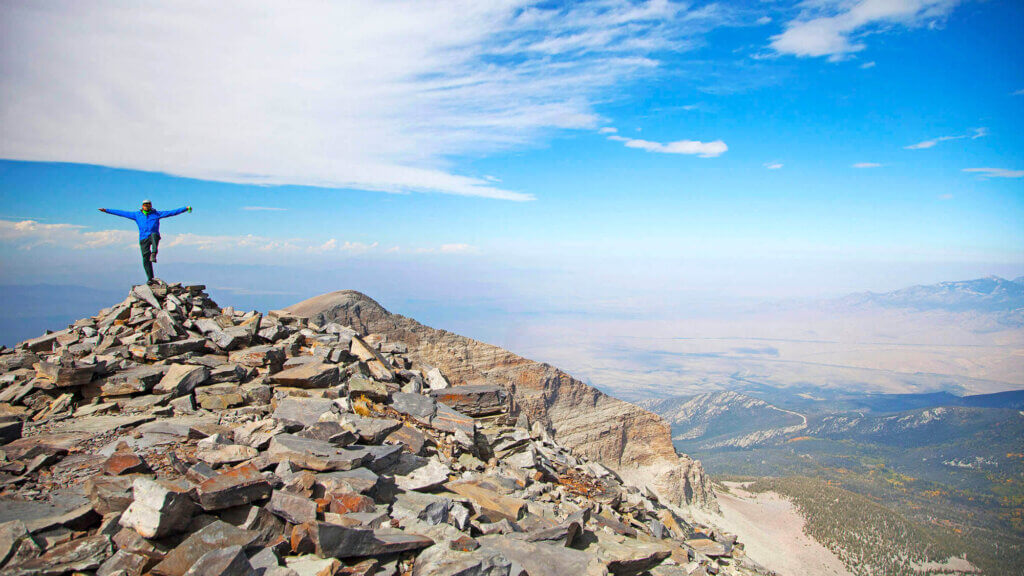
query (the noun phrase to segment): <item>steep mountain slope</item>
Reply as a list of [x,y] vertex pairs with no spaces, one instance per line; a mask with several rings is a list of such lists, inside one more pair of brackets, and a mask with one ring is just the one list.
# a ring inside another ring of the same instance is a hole
[[677,455],[672,443],[668,425],[658,416],[633,405],[611,397],[551,366],[526,359],[494,346],[423,325],[409,318],[390,313],[369,297],[354,291],[338,291],[315,297],[286,308],[288,313],[309,318],[316,323],[337,322],[366,334],[383,334],[389,341],[406,343],[409,357],[415,361],[435,366],[456,386],[499,382],[512,393],[518,411],[527,415],[531,422],[542,422],[558,442],[586,456],[614,468],[627,478],[646,483],[674,503],[715,507],[715,497],[701,464],[685,455]]

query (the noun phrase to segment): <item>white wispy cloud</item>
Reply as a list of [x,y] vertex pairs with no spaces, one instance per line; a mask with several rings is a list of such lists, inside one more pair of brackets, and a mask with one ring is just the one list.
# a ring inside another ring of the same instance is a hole
[[937,25],[958,5],[959,0],[819,0],[802,3],[803,10],[797,18],[789,22],[782,33],[772,37],[770,46],[778,53],[795,55],[801,57],[828,57],[832,60],[840,60],[866,48],[864,41],[866,36],[883,28],[895,26],[915,27],[927,24],[933,26]]
[[777,170],[783,168],[784,164],[783,164],[779,162],[769,162],[762,165],[769,170]]
[[247,211],[287,211],[287,208],[278,207],[256,206],[244,206],[240,209]]
[[871,61],[861,64],[860,67],[862,69],[870,69],[876,66],[876,62],[872,61]]
[[451,243],[433,247],[416,248],[413,252],[420,254],[477,254],[481,252],[480,248],[464,243]]
[[612,135],[607,138],[610,140],[623,142],[626,147],[640,149],[650,152],[670,154],[696,155],[703,158],[711,158],[720,156],[728,150],[727,145],[721,140],[706,142],[690,140],[682,140],[664,143]]
[[884,166],[879,163],[869,162],[860,162],[852,165],[853,168],[861,169],[876,168]]
[[209,180],[273,185],[292,184],[398,192],[432,192],[520,201],[534,199],[528,192],[503,189],[484,178],[460,172],[453,159],[535,144],[563,130],[595,129],[602,123],[593,105],[625,90],[634,79],[658,72],[657,54],[682,51],[698,44],[701,35],[725,21],[725,6],[694,7],[664,0],[604,0],[565,5],[529,0],[420,2],[416,0],[276,3],[268,0],[208,2],[167,1],[133,8],[113,0],[88,3],[60,0],[49,3],[0,3],[4,50],[0,50],[0,126],[0,158],[74,162],[162,172]]
[[0,220],[0,242],[17,245],[20,249],[31,249],[47,245],[58,245],[78,250],[128,244],[138,241],[138,235],[130,231],[122,230],[105,230],[91,231],[82,226],[63,223],[49,224],[31,220],[12,221],[8,220]]
[[943,136],[923,141],[910,145],[904,147],[905,149],[914,150],[931,148],[942,142],[963,139],[976,139],[984,137],[989,134],[989,129],[985,127],[973,128],[971,134],[965,134],[949,136]]
[[1018,96],[1024,95],[1024,89],[1021,89],[1014,92],[1013,91],[1013,95]]
[[597,131],[601,134],[615,134],[619,131],[616,128],[612,127],[602,127]]
[[1020,178],[1024,177],[1024,170],[1014,170],[999,168],[981,167],[983,168],[969,168],[963,169],[964,172],[975,173],[981,177],[986,179],[991,178]]
[[955,140],[964,138],[967,136],[945,136],[919,142],[914,144],[903,147],[906,149],[929,149],[944,141]]

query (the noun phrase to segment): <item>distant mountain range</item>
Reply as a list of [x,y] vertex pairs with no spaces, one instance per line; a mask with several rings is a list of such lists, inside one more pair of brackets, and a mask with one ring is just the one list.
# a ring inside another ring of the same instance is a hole
[[[810,479],[825,486],[839,487],[869,499],[864,501],[884,506],[889,512],[874,514],[883,528],[904,519],[912,521],[904,536],[922,546],[936,545],[932,533],[943,535],[956,554],[964,553],[987,574],[1004,574],[1009,566],[1019,567],[1024,541],[1019,509],[1024,496],[1020,481],[1024,474],[1024,390],[962,397],[949,394],[863,394],[829,391],[822,393],[753,390],[741,392],[725,391],[641,402],[642,406],[664,417],[670,424],[675,447],[701,460],[707,471],[715,477],[745,480],[768,477],[800,483]],[[804,511],[812,525],[855,526],[859,508],[841,509],[829,494],[820,494]],[[869,534],[853,534],[854,545],[844,553],[854,553]]]
[[919,285],[885,293],[865,292],[851,294],[836,301],[840,306],[854,308],[874,306],[890,308],[907,308],[919,310],[932,310],[994,312],[1011,312],[1024,310],[1024,276],[1009,280],[996,276],[972,280],[948,282],[928,285]]

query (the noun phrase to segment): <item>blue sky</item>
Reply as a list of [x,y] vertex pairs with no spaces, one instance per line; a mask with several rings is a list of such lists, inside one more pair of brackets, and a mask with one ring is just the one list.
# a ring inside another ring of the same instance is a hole
[[108,288],[142,279],[132,223],[97,212],[98,207],[130,209],[151,197],[159,209],[191,204],[196,212],[165,221],[159,276],[203,282],[240,294],[264,293],[276,304],[330,289],[356,287],[390,301],[519,299],[596,309],[622,301],[666,302],[681,299],[815,297],[996,274],[1024,275],[1024,5],[1015,1],[884,0],[726,3],[620,2],[555,3],[511,1],[486,3],[350,2],[285,9],[274,3],[161,3],[129,9],[117,2],[0,5],[0,284],[56,283]]

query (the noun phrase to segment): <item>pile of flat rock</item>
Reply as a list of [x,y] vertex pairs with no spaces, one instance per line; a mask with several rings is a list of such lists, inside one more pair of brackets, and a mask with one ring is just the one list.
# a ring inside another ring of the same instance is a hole
[[452,386],[438,369],[410,362],[404,345],[332,323],[321,327],[285,313],[240,312],[218,307],[199,286],[158,285],[134,287],[126,301],[63,329],[0,351],[0,575],[318,576],[345,575],[483,576],[641,574],[662,576],[765,573],[746,558],[735,537],[689,523],[647,491],[624,484],[612,470],[574,455],[553,442],[547,431],[518,415],[514,401],[501,385]]

